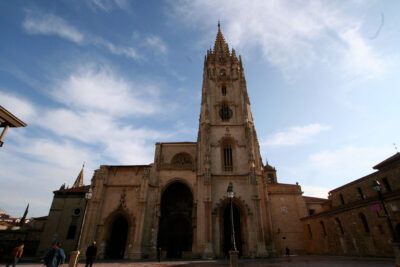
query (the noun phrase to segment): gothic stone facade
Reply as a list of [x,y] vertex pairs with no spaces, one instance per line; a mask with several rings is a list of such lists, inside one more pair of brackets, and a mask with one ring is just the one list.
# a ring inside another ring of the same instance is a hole
[[197,142],[156,143],[154,163],[148,165],[132,166],[116,166],[102,165],[94,174],[91,185],[93,192],[93,197],[88,203],[82,238],[82,247],[86,247],[93,241],[98,241],[100,258],[124,258],[133,259],[157,257],[157,251],[161,251],[161,256],[171,258],[225,257],[231,248],[230,200],[226,195],[228,184],[232,182],[235,194],[232,203],[233,218],[237,248],[243,257],[266,257],[283,251],[284,247],[290,247],[292,251],[300,252],[304,249],[301,218],[307,215],[307,209],[303,199],[300,185],[285,185],[277,183],[275,169],[262,161],[246,86],[246,80],[241,58],[237,57],[234,50],[229,50],[219,27],[214,47],[206,53],[204,65],[201,107]]
[[374,167],[377,171],[340,187],[330,191],[329,200],[331,207],[327,208],[323,211],[312,215],[302,219],[304,226],[306,252],[312,254],[320,254],[387,257],[393,256],[392,235],[381,203],[376,192],[372,189],[372,181],[377,180],[382,184],[382,196],[388,212],[392,220],[392,224],[398,239],[400,236],[400,153],[394,155]]

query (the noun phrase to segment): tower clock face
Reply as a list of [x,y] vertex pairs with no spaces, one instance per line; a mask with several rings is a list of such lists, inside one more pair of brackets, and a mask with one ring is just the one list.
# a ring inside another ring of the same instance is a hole
[[225,106],[222,106],[219,112],[219,114],[221,118],[223,121],[227,121],[232,117],[233,113],[231,109],[227,106],[223,105]]

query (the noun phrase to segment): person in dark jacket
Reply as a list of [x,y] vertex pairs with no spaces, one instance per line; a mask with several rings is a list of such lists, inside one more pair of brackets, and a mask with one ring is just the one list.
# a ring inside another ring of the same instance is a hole
[[62,266],[65,262],[66,256],[64,251],[61,246],[62,246],[60,242],[57,242],[56,245],[58,249],[57,254],[56,262],[56,266]]
[[96,256],[97,252],[96,242],[95,241],[87,248],[86,253],[86,263],[85,267],[89,267],[88,266],[92,267],[94,260]]
[[50,267],[57,267],[57,265],[58,251],[59,249],[56,242],[55,241],[49,249],[48,248],[43,258],[43,262],[45,266]]

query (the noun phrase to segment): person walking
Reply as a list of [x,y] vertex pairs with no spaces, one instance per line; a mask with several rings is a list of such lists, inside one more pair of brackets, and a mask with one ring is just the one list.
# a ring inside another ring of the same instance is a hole
[[61,246],[62,246],[60,242],[56,242],[58,243],[56,245],[58,249],[57,251],[56,262],[56,266],[63,266],[61,265],[65,263],[66,256],[64,251]]
[[86,263],[85,267],[89,267],[88,266],[92,267],[93,263],[97,253],[97,248],[95,240],[87,249],[86,252]]
[[11,256],[9,261],[7,262],[6,267],[11,266],[15,267],[21,257],[22,257],[23,253],[24,245],[22,241],[19,241],[16,247],[14,247],[12,251],[10,256]]
[[51,247],[47,250],[43,258],[44,265],[48,267],[57,267],[57,260],[59,252],[58,253],[59,249],[57,245],[57,242],[54,242]]

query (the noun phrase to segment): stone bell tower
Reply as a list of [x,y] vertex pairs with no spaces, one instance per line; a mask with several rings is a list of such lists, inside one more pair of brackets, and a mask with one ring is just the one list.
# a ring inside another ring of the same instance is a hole
[[[245,75],[241,59],[237,57],[234,48],[230,51],[218,24],[218,31],[213,50],[208,50],[204,61],[204,65],[201,108],[198,141],[200,147],[199,154],[199,173],[207,176],[212,175],[243,175],[251,173],[255,171],[261,170],[262,164],[257,137],[252,116],[250,103],[247,91]],[[218,150],[217,147],[224,147]],[[208,176],[206,180],[211,179]]]
[[[203,194],[203,200],[197,203],[199,209],[204,203],[205,233],[205,253],[214,253],[221,256],[224,241],[220,239],[223,223],[223,208],[227,205],[226,188],[229,182],[233,183],[236,195],[235,199],[241,218],[240,226],[242,234],[237,238],[242,238],[243,246],[242,251],[249,256],[265,256],[270,238],[268,231],[270,227],[269,215],[267,210],[263,182],[263,166],[252,114],[241,56],[237,57],[234,49],[230,50],[218,24],[218,31],[213,49],[208,50],[204,60],[201,109],[198,134],[197,171],[199,191]],[[216,242],[212,245],[213,240],[221,240]],[[199,211],[200,219],[203,212]]]

